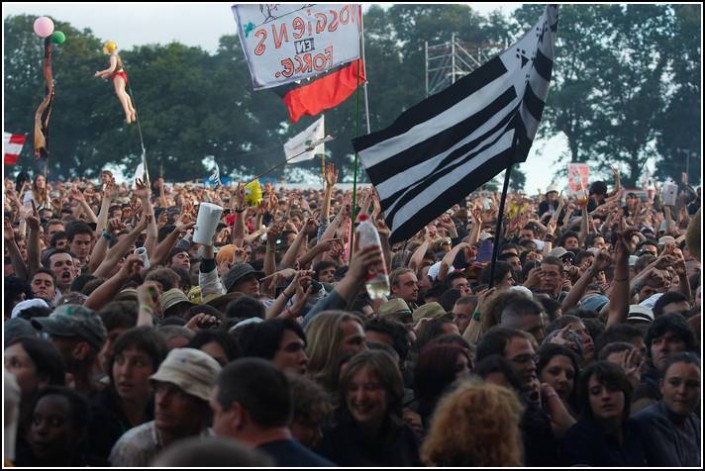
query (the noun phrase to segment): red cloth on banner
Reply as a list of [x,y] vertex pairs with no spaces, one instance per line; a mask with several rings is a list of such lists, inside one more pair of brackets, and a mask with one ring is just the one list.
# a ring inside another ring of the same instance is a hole
[[283,97],[284,102],[289,110],[290,120],[295,123],[304,115],[314,116],[341,103],[346,99],[356,90],[358,85],[365,81],[365,73],[363,61],[358,59],[336,71],[303,86],[289,90]]

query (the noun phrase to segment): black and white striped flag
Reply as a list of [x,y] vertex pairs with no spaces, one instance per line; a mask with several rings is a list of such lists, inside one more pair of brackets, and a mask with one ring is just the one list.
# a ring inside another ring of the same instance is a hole
[[218,164],[214,160],[214,168],[213,173],[209,176],[208,181],[209,184],[216,187],[217,188],[222,185],[220,177],[220,172]]
[[558,18],[558,7],[550,4],[535,26],[515,44],[496,57],[443,91],[428,98],[406,111],[387,129],[354,139],[353,145],[379,195],[386,222],[392,231],[390,241],[394,243],[410,238],[426,224],[513,163],[525,161],[538,127],[550,83]]

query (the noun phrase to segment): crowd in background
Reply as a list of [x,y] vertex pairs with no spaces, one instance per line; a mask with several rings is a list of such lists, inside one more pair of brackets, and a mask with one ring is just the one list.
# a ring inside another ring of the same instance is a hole
[[[209,188],[194,184],[168,184],[161,180],[118,185],[107,170],[95,181],[47,182],[42,174],[5,178],[4,217],[5,460],[16,466],[490,466],[701,466],[701,274],[700,191],[681,183],[675,204],[663,204],[660,189],[624,190],[619,182],[595,181],[572,197],[549,187],[543,195],[508,194],[500,235],[496,233],[500,195],[480,190],[464,197],[409,240],[392,245],[375,190],[339,191],[337,170],[328,163],[322,189],[289,190],[265,184],[259,201],[242,184]],[[210,245],[193,243],[194,227],[202,201],[225,207]],[[369,214],[381,234],[381,247],[353,244],[356,214]],[[383,262],[388,267],[390,294],[373,300],[364,288],[369,275]],[[498,256],[493,268],[490,263],[496,243]]]

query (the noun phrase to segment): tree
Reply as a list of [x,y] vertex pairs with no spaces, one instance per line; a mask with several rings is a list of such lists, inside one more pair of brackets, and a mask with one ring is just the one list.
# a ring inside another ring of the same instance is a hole
[[702,38],[701,23],[701,7],[697,5],[674,5],[676,34],[674,41],[669,42],[666,52],[672,60],[671,71],[673,75],[673,91],[667,108],[659,117],[657,123],[658,134],[657,149],[662,158],[657,164],[655,175],[661,179],[670,177],[679,182],[681,172],[688,172],[690,177],[700,174],[702,159],[702,135],[700,126],[701,114],[701,50],[700,46]]
[[[70,168],[78,168],[85,156],[83,145],[100,124],[93,120],[86,120],[86,116],[91,116],[95,103],[99,102],[98,95],[99,83],[92,77],[100,43],[88,30],[81,32],[66,23],[54,20],[56,29],[65,32],[67,41],[59,46],[53,46],[53,72],[56,90],[49,130],[49,169],[55,177],[70,175]],[[5,81],[5,127],[16,132],[24,132],[32,136],[34,112],[44,96],[44,81],[41,70],[43,57],[43,40],[34,35],[32,25],[36,17],[25,15],[7,18],[4,23],[5,41],[4,71]],[[20,163],[25,166],[34,166],[33,146],[29,144],[23,148]]]
[[[668,5],[633,5],[568,5],[561,7],[556,62],[551,89],[539,133],[542,138],[562,133],[568,138],[571,162],[594,161],[601,170],[621,161],[629,171],[623,181],[628,187],[635,184],[649,158],[658,158],[657,148],[664,148],[659,142],[663,137],[664,119],[670,106],[674,106],[673,113],[683,112],[677,102],[672,101],[681,84],[691,80],[670,72],[677,63],[672,50],[684,41],[692,45],[700,39],[687,39],[686,34],[693,35],[693,24],[682,21],[679,29],[675,7]],[[534,22],[542,6],[525,5],[515,12],[514,19],[525,27]],[[699,66],[697,47],[688,46],[690,62]]]
[[516,192],[523,191],[526,183],[526,176],[524,172],[520,170],[517,166],[513,166],[511,175],[510,176],[510,181],[509,186],[512,192]]

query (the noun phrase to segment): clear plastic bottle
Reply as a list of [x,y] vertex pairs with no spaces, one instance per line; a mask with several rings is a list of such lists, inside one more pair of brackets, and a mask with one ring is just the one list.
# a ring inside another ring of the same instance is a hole
[[[384,259],[373,269],[368,272],[368,278],[366,281],[366,288],[370,297],[374,299],[380,298],[389,294],[390,290],[389,280]],[[381,248],[381,244],[378,232],[368,215],[363,213],[358,216],[357,220],[359,224],[356,230],[359,247],[362,248],[371,245],[375,245]]]

